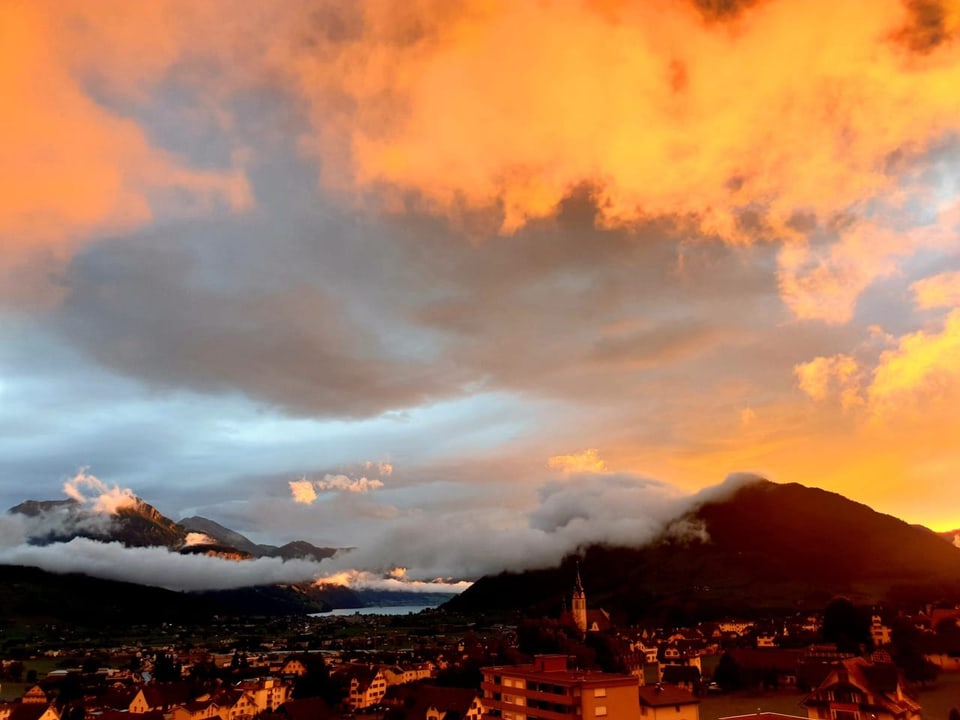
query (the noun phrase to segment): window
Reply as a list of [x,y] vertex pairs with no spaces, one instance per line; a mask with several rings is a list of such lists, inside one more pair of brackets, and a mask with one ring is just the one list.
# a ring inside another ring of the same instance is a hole
[[504,677],[503,680],[503,685],[506,687],[514,687],[514,682],[513,678],[508,677]]
[[594,691],[594,696],[595,698],[604,697],[607,695],[606,688],[596,688]]
[[602,705],[595,706],[595,717],[605,717],[607,714],[607,707]]

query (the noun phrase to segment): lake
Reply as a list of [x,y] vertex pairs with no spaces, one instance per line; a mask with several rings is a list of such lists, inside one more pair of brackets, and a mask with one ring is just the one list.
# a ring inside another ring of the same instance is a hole
[[434,609],[436,606],[428,605],[405,605],[403,606],[393,606],[335,609],[325,613],[315,613],[310,615],[313,617],[340,617],[358,615],[403,615],[414,614],[427,609]]

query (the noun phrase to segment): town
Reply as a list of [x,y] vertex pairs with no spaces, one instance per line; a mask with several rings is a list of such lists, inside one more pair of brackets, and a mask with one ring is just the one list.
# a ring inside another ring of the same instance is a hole
[[729,720],[743,714],[768,720],[958,720],[960,709],[960,605],[929,604],[911,611],[857,606],[843,598],[832,599],[821,613],[702,621],[691,627],[617,627],[603,608],[590,608],[578,573],[566,609],[553,618],[460,615],[433,608],[409,615],[367,614],[222,620],[205,628],[164,624],[93,630],[53,625],[4,630],[0,638],[0,720],[331,720],[349,717],[371,720],[594,720]]

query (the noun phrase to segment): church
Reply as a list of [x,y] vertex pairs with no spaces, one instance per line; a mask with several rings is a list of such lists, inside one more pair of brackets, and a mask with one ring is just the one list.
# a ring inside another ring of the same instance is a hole
[[612,626],[609,613],[602,609],[588,611],[585,591],[582,583],[579,565],[578,561],[577,566],[575,583],[571,598],[571,607],[570,618],[584,636],[588,632],[598,632],[609,630]]

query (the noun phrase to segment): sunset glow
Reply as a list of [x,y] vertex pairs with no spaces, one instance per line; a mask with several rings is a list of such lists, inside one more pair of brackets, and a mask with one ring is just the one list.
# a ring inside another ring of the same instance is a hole
[[820,487],[939,531],[960,528],[960,163],[960,0],[739,0],[464,0],[365,1],[5,0],[0,7],[0,268],[0,494],[5,504],[68,495],[111,513],[138,494],[174,518],[197,514],[232,523],[261,543],[298,539],[357,550],[365,565],[345,571],[376,588],[443,577],[453,583],[488,569],[476,546],[518,533],[545,558],[549,532],[609,532],[614,539],[639,537],[617,526],[628,511],[665,507],[740,472]]

